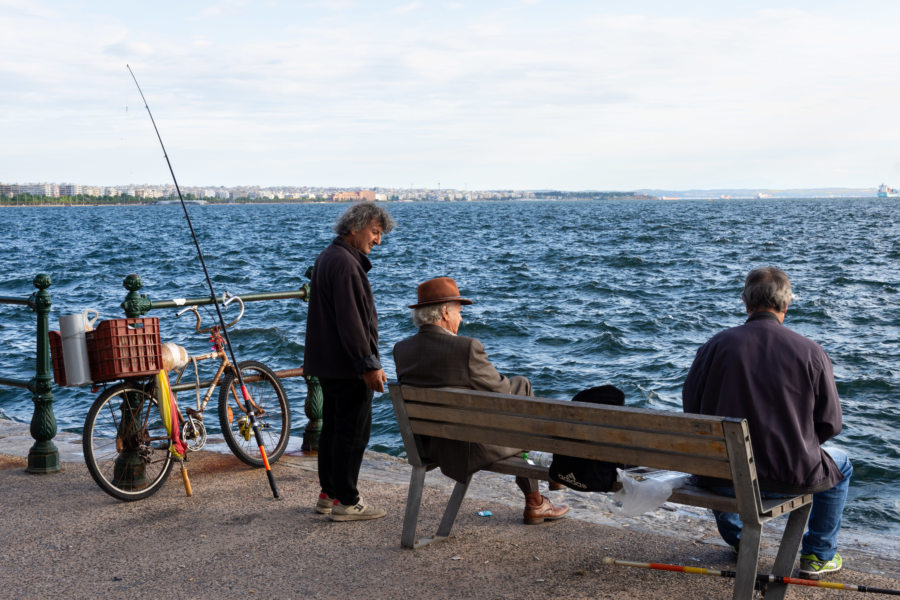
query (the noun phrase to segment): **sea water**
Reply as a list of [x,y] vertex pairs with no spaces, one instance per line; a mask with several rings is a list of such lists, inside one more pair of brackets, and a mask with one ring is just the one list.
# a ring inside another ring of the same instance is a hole
[[[752,268],[774,264],[788,272],[796,295],[784,325],[820,343],[832,359],[844,413],[844,431],[831,442],[851,454],[855,470],[843,527],[849,532],[900,535],[900,435],[897,412],[900,389],[900,231],[897,199],[858,199],[563,202],[387,203],[398,225],[370,255],[374,267],[369,274],[379,314],[382,359],[389,378],[396,377],[391,355],[392,344],[416,332],[409,315],[419,281],[438,276],[452,276],[473,305],[464,308],[461,334],[481,338],[492,361],[502,373],[529,376],[537,395],[568,400],[582,388],[611,383],[625,391],[627,405],[681,411],[680,390],[697,348],[720,329],[741,324],[745,318],[740,297],[744,276]],[[94,308],[105,319],[122,317],[123,279],[132,272],[141,275],[144,293],[154,300],[209,296],[181,205],[102,207],[12,207],[0,209],[0,296],[28,297],[35,274],[46,273],[53,278],[51,328],[56,330],[59,316]],[[188,209],[218,295],[293,290],[308,282],[303,273],[334,236],[331,226],[346,204],[189,205]],[[279,370],[301,366],[303,357],[306,304],[297,299],[247,303],[247,315],[230,333],[238,358],[260,360]],[[0,377],[27,379],[34,375],[35,315],[26,307],[0,305]],[[54,388],[54,410],[60,430],[80,433],[86,412],[96,395],[86,388]],[[375,397],[371,448],[396,455],[404,454],[388,394]],[[159,317],[163,340],[179,343],[193,353],[207,351],[208,341],[193,331],[193,319],[160,310],[148,315]],[[34,408],[27,390],[0,386],[0,417],[29,422]],[[302,437],[306,388],[302,378],[284,379],[294,415],[293,437]],[[216,431],[214,412],[209,411],[209,429]]]

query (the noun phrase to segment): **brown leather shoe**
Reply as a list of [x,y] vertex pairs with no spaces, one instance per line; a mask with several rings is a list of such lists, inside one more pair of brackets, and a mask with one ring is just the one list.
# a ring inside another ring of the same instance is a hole
[[542,523],[546,520],[554,520],[562,518],[569,512],[569,506],[565,505],[554,506],[548,499],[537,492],[526,494],[526,506],[524,510],[523,516],[525,524],[537,524]]

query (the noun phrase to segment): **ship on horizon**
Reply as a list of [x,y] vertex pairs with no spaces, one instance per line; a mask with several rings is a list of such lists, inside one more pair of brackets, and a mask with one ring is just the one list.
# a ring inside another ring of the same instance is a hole
[[900,197],[900,192],[894,189],[887,186],[887,185],[883,183],[878,187],[877,194],[877,198],[889,198]]

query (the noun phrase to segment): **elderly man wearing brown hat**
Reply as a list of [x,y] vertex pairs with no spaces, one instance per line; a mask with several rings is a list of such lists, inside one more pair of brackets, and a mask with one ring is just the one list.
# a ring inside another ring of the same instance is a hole
[[[496,370],[489,360],[481,342],[476,339],[456,335],[462,321],[461,306],[473,304],[471,300],[461,297],[456,282],[450,277],[438,277],[418,285],[418,303],[409,306],[413,311],[413,322],[419,329],[417,334],[396,344],[393,351],[398,380],[402,383],[422,387],[456,387],[519,395],[533,395],[529,379],[521,376],[505,377]],[[442,474],[464,483],[469,475],[501,459],[522,453],[520,449],[434,438],[425,440],[425,453],[439,464]],[[561,518],[570,510],[566,505],[555,506],[539,492],[538,481],[516,476],[516,482],[525,495],[524,521],[528,525]]]

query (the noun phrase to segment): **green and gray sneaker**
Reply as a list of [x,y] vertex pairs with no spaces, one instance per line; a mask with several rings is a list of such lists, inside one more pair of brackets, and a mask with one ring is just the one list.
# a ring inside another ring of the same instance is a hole
[[802,554],[800,562],[799,577],[806,579],[817,580],[828,574],[838,572],[842,567],[842,557],[836,552],[834,556],[831,560],[825,561],[820,559],[814,554]]

